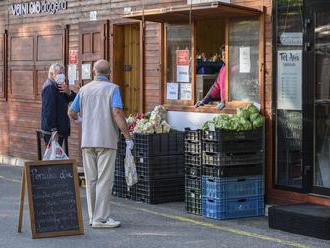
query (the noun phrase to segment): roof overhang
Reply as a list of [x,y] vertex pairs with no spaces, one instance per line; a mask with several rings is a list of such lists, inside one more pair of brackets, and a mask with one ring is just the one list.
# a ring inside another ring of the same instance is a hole
[[221,19],[225,18],[242,17],[248,17],[259,16],[263,12],[258,9],[251,8],[239,5],[229,4],[227,3],[214,2],[210,3],[206,3],[193,5],[182,5],[169,7],[165,8],[151,9],[133,11],[123,17],[129,18],[148,21],[154,22],[165,23],[171,23],[186,22],[200,20]]

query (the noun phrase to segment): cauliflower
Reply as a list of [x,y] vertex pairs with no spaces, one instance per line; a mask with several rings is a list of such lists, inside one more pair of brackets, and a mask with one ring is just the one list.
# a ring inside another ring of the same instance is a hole
[[162,127],[162,132],[165,133],[169,133],[171,128],[169,124],[165,121],[162,121],[161,125]]

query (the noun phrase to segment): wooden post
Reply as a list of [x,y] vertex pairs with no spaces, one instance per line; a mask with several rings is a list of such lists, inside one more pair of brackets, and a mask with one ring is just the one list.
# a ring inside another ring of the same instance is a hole
[[18,233],[21,233],[23,217],[24,203],[25,194],[26,184],[26,173],[25,168],[24,166],[22,173],[21,188],[20,201],[19,216],[18,229]]

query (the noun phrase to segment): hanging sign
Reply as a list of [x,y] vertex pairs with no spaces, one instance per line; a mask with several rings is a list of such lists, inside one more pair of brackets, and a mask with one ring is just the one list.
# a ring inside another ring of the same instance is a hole
[[17,3],[13,4],[9,7],[9,11],[12,15],[16,16],[20,16],[38,14],[56,14],[56,13],[67,9],[67,1],[65,0],[45,0],[41,1],[33,1],[21,3]]
[[82,74],[81,79],[83,80],[87,80],[91,79],[91,64],[82,64],[81,73]]
[[280,36],[280,41],[282,45],[291,46],[302,46],[303,44],[303,33],[301,32],[283,32]]
[[191,84],[189,83],[181,83],[180,86],[180,99],[183,100],[191,100],[192,98],[192,93]]
[[177,76],[177,82],[182,82],[186,83],[190,82],[190,72],[189,74],[190,69],[190,65],[189,50],[176,50],[176,58]]
[[78,50],[74,49],[75,50],[70,50],[69,53],[69,64],[78,64]]
[[240,47],[240,73],[250,73],[251,69],[251,64],[250,51],[250,47]]
[[179,84],[177,83],[167,83],[167,100],[176,100],[178,99],[179,89]]
[[294,110],[302,110],[302,50],[283,50],[278,52],[277,79],[277,109]]

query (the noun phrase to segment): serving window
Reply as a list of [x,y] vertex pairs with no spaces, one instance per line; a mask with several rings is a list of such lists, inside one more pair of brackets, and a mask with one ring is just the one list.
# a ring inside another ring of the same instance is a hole
[[177,6],[166,9],[146,10],[141,13],[132,13],[129,17],[144,20],[163,23],[163,70],[163,102],[169,110],[184,110],[195,111],[194,105],[207,97],[207,101],[197,110],[205,112],[217,111],[215,106],[220,102],[225,102],[224,110],[230,112],[248,102],[257,102],[263,107],[263,76],[264,56],[263,31],[264,23],[262,11],[232,4],[218,3],[210,4],[204,4]]

